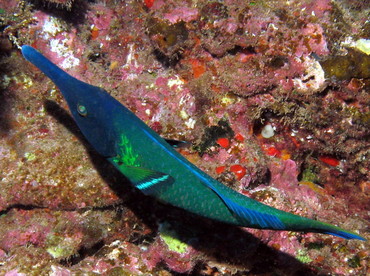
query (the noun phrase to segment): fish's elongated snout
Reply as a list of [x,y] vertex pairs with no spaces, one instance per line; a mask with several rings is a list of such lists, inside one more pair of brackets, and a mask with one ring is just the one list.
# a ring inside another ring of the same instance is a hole
[[121,105],[103,89],[83,82],[73,77],[58,67],[38,51],[31,46],[25,45],[21,49],[23,56],[30,62],[38,68],[53,81],[63,95],[68,104],[70,110],[74,119],[85,137],[98,153],[106,157],[111,157],[116,155],[116,151],[112,125],[110,122],[114,113]]

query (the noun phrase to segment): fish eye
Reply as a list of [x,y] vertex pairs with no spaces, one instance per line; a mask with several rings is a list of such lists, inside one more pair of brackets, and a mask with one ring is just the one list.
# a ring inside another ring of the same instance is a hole
[[77,105],[77,110],[79,114],[80,115],[84,117],[87,116],[87,110],[85,106],[80,104]]

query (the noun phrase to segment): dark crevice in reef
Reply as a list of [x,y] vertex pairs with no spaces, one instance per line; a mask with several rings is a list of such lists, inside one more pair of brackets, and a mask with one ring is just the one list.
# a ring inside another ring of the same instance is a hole
[[227,54],[235,56],[236,55],[240,53],[247,54],[256,54],[255,48],[252,46],[243,47],[236,45],[235,47],[227,51]]
[[333,87],[329,85],[330,86],[328,86],[320,92],[315,95],[315,96],[318,100],[320,97],[320,101],[322,101],[322,99],[326,97],[330,91],[336,90],[338,90],[334,88],[336,87]]
[[206,152],[209,147],[216,145],[217,138],[231,138],[235,135],[234,134],[233,130],[232,130],[228,121],[224,119],[223,119],[219,121],[217,125],[215,125],[208,127],[204,130],[204,133],[201,140],[202,141],[197,147],[196,145],[196,149],[200,154],[201,156]]
[[31,3],[35,9],[40,10],[46,13],[62,19],[69,23],[74,25],[78,25],[84,23],[86,17],[85,15],[88,10],[88,5],[87,1],[82,0],[78,0],[70,1],[70,4],[66,5],[49,1],[33,0],[28,0],[27,2]]
[[135,245],[149,245],[153,243],[157,234],[154,230],[151,234],[143,235],[141,233],[137,232],[133,233],[130,237],[128,241],[129,242]]
[[156,49],[153,52],[154,55],[158,61],[159,62],[166,68],[175,67],[181,59],[182,57],[181,53],[177,53],[171,56],[168,56],[161,52],[160,50]]
[[256,180],[251,182],[248,187],[248,190],[254,190],[252,189],[256,188],[261,185],[270,185],[271,181],[271,173],[270,169],[267,169],[265,173],[261,178],[257,179]]
[[271,92],[279,86],[275,85],[271,85],[266,87],[265,87],[259,90],[257,90],[253,93],[246,95],[241,94],[235,91],[230,91],[231,94],[235,96],[243,99],[247,99],[255,96],[256,95],[271,94]]
[[113,205],[102,206],[79,208],[49,208],[45,206],[30,205],[18,204],[12,204],[14,205],[10,205],[7,209],[3,210],[0,212],[0,216],[8,214],[11,211],[15,209],[20,210],[28,211],[42,209],[46,209],[54,211],[75,212],[84,213],[82,212],[89,211],[100,211],[115,210],[116,212],[120,212],[121,207],[120,209],[121,204]]
[[204,47],[202,47],[204,51],[205,51],[208,53],[214,58],[220,59],[223,58],[228,55],[234,56],[240,53],[245,54],[255,54],[257,53],[255,49],[255,47],[251,46],[241,47],[243,46],[235,45],[234,47],[228,50],[221,54],[216,54]]
[[12,210],[14,209],[25,210],[25,211],[29,210],[42,209],[47,209],[44,207],[34,205],[30,205],[16,204],[12,204],[14,205],[10,205],[7,209],[3,210],[0,212],[0,216],[7,214]]
[[0,135],[7,134],[11,128],[11,122],[10,124],[12,114],[11,107],[14,97],[10,89],[5,88],[5,76],[10,72],[14,72],[15,68],[11,63],[12,59],[8,58],[9,53],[8,49],[2,47],[1,35],[0,37],[0,77],[2,80],[2,84],[0,87]]

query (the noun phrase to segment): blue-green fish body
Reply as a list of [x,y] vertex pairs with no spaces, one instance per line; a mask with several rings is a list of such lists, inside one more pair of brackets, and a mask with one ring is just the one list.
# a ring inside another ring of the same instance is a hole
[[247,197],[225,186],[208,175],[189,162],[170,145],[130,111],[102,89],[80,81],[67,74],[30,46],[22,46],[22,52],[25,58],[36,66],[48,76],[59,88],[67,102],[75,121],[90,144],[130,180],[132,184],[145,194],[152,196],[162,201],[202,216],[227,223],[252,228],[326,233],[348,239],[356,239],[365,240],[361,236],[332,225],[302,217],[270,207]]

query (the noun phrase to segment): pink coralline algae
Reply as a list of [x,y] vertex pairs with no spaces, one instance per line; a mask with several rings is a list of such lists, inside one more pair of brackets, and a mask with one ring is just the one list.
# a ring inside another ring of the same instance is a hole
[[345,240],[320,234],[238,228],[199,218],[146,197],[137,191],[87,144],[69,115],[65,101],[49,80],[21,57],[16,45],[31,44],[65,70],[81,80],[102,87],[165,138],[188,141],[194,145],[178,149],[187,159],[218,180],[241,193],[279,209],[341,226],[359,233],[369,240],[369,154],[370,104],[368,92],[370,88],[369,55],[359,49],[356,42],[369,43],[368,8],[364,1],[311,0],[297,1],[185,1],[181,0],[129,1],[82,1],[78,0],[20,1],[0,1],[0,79],[0,264],[0,275],[72,275],[97,273],[107,275],[177,275],[182,272],[197,275],[369,275],[369,243]]
[[171,12],[164,15],[164,18],[173,24],[181,21],[188,22],[195,20],[198,18],[198,10],[185,7],[178,7],[172,10],[171,11]]
[[98,4],[96,5],[95,5],[94,9],[90,10],[87,15],[90,22],[93,26],[99,33],[96,36],[96,38],[101,37],[105,37],[103,36],[109,35],[109,30],[111,25],[114,18],[114,11],[102,4]]

